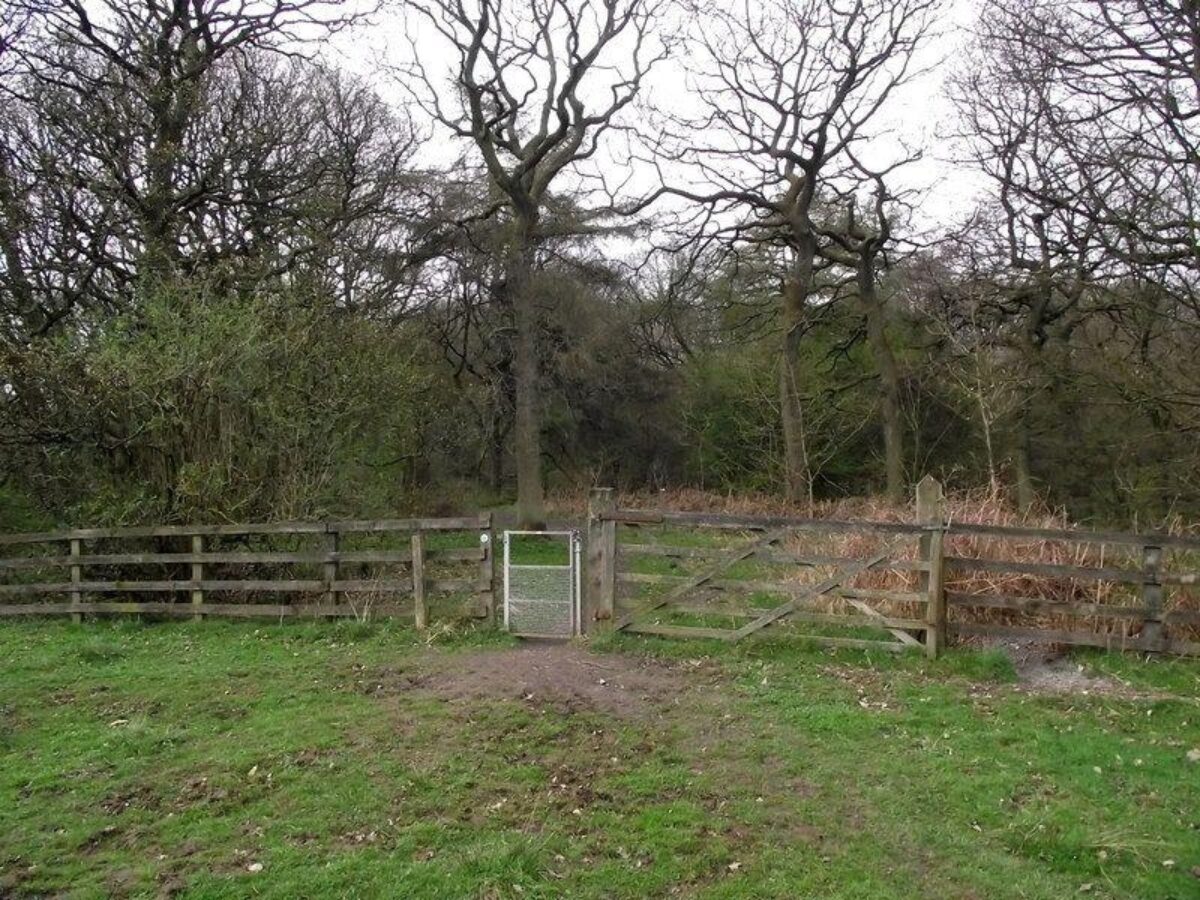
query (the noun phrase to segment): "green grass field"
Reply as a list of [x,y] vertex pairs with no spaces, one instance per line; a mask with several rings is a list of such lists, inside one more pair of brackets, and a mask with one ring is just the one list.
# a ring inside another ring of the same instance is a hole
[[208,623],[3,623],[0,635],[0,896],[387,897],[1059,898],[1064,897],[1200,898],[1200,764],[1187,758],[1200,744],[1200,664],[1096,655],[1078,656],[1081,665],[1121,680],[1119,694],[1038,695],[1017,685],[1006,657],[958,650],[936,662],[764,642],[745,647],[609,638],[588,650],[562,648],[564,676],[545,668],[560,650],[530,653],[495,632],[442,633],[430,644],[399,626]]

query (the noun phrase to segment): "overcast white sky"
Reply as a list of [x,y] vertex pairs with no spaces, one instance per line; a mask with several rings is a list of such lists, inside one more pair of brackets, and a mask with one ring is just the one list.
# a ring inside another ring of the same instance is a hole
[[[907,167],[892,180],[898,186],[920,189],[923,197],[916,219],[922,228],[933,228],[967,214],[984,185],[982,177],[968,167],[955,162],[952,138],[956,130],[953,111],[944,94],[945,74],[957,63],[979,6],[971,0],[944,0],[944,11],[933,36],[917,57],[916,67],[930,69],[891,98],[878,123],[881,129],[894,133],[888,140],[902,139],[907,145],[923,147],[925,157]],[[452,59],[444,51],[439,34],[400,5],[381,13],[374,24],[335,38],[328,49],[338,63],[371,79],[383,95],[400,102],[404,96],[388,66],[402,64],[411,57],[410,38],[414,38],[425,63],[432,70],[440,60],[447,71]],[[676,109],[685,108],[692,101],[680,67],[669,63],[658,67],[647,84],[643,100],[652,107]],[[443,131],[425,151],[429,160],[444,164],[448,157],[457,156],[463,149],[453,148]],[[880,144],[878,152],[886,155],[887,146]],[[642,172],[639,181],[652,177]]]

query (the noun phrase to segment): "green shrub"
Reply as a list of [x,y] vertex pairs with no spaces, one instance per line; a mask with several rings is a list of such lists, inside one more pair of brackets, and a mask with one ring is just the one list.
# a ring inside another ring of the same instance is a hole
[[362,506],[360,494],[386,485],[388,461],[414,452],[413,411],[421,385],[410,363],[412,351],[404,331],[344,312],[298,289],[278,289],[247,296],[222,292],[220,285],[203,282],[163,285],[145,295],[137,312],[98,323],[94,329],[54,338],[13,360],[20,397],[38,397],[39,431],[67,434],[70,439],[31,450],[25,475],[47,504],[67,518],[89,523],[303,517]]

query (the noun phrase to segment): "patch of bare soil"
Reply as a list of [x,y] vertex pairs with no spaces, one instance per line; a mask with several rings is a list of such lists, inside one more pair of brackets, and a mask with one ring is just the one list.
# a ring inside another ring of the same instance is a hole
[[581,647],[561,642],[527,642],[516,648],[459,653],[430,660],[429,674],[420,687],[452,702],[479,699],[511,699],[553,708],[561,712],[599,711],[627,719],[642,720],[668,714],[683,701],[686,694],[712,679],[696,676],[703,665],[683,664],[676,665],[622,654],[596,655]]
[[100,803],[101,808],[111,815],[117,815],[132,807],[147,809],[156,809],[159,805],[159,798],[153,790],[146,786],[136,786],[129,789],[117,791],[109,794]]
[[1012,660],[1018,676],[1020,687],[1030,692],[1057,695],[1101,696],[1122,699],[1145,699],[1153,696],[1113,677],[1088,673],[1083,666],[1071,660],[1065,653],[1054,646],[1035,642],[1016,641],[1000,644]]

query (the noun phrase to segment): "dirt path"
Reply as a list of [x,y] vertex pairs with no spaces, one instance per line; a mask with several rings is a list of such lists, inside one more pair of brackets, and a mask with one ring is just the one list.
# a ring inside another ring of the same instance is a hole
[[633,721],[668,716],[688,694],[716,680],[715,665],[697,660],[675,664],[624,654],[595,654],[569,643],[528,641],[516,648],[441,655],[427,659],[427,677],[420,686],[452,702],[479,699],[513,699],[550,706],[564,712],[600,711]]

